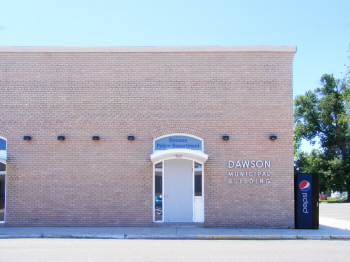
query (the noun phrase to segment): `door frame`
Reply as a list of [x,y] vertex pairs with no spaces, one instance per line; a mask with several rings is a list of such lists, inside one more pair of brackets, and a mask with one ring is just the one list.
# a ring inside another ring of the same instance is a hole
[[[163,159],[163,160],[156,163],[153,163],[153,186],[152,199],[153,221],[155,223],[163,223],[164,221],[164,214],[166,211],[164,207],[165,207],[165,200],[166,202],[164,195],[165,191],[164,184],[164,180],[165,164],[164,162],[168,160],[177,159],[177,158],[171,158]],[[193,208],[192,217],[192,222],[194,222],[195,218],[195,199],[201,198],[204,206],[205,185],[204,187],[204,163],[193,159],[184,157],[185,158],[180,158],[178,159],[182,159],[192,161],[192,210]],[[162,162],[162,220],[155,220],[155,174],[156,170],[155,165]],[[195,181],[195,170],[194,163],[196,162],[202,165],[202,196],[200,197],[196,197],[195,194],[195,187],[194,189]],[[197,222],[200,223],[204,222],[204,212],[205,210],[203,206],[203,221]]]

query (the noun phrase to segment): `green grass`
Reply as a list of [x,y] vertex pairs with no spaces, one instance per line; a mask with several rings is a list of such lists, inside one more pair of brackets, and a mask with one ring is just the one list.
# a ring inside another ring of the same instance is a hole
[[320,200],[319,198],[319,202],[328,203],[341,203],[345,201],[344,199],[342,200],[336,198],[328,197],[327,196],[327,200]]

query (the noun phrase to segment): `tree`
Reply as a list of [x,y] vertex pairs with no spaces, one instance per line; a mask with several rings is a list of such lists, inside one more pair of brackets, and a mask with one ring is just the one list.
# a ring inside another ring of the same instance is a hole
[[327,161],[325,161],[323,151],[321,150],[314,149],[309,153],[301,151],[298,151],[297,155],[295,156],[296,162],[295,160],[294,171],[296,173],[318,173],[319,175],[319,188],[321,192],[327,191],[327,188],[328,182],[324,174],[324,170],[328,170],[328,168]]
[[[320,173],[324,176],[326,185],[328,189],[350,192],[350,173],[349,144],[350,140],[349,115],[349,100],[350,96],[349,83],[344,80],[335,79],[332,75],[325,74],[321,78],[322,87],[318,88],[313,92],[309,91],[304,95],[296,97],[294,103],[295,108],[294,113],[295,135],[297,139],[305,139],[311,143],[315,143],[315,139],[319,138],[322,150],[311,154],[312,155],[299,154],[296,161],[303,161],[310,172],[316,172]],[[320,163],[318,165],[310,164],[310,161],[317,161]]]

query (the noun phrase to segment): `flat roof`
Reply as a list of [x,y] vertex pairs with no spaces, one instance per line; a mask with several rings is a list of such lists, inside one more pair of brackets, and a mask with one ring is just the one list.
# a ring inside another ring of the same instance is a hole
[[72,52],[76,53],[79,52],[83,52],[87,53],[91,52],[102,53],[127,52],[131,53],[138,52],[292,52],[296,53],[296,46],[191,46],[183,47],[179,46],[171,47],[155,47],[151,46],[141,47],[78,47],[74,46],[60,47],[44,47],[16,46],[9,46],[11,47],[2,46],[0,48],[0,52],[20,52],[24,53],[29,52]]

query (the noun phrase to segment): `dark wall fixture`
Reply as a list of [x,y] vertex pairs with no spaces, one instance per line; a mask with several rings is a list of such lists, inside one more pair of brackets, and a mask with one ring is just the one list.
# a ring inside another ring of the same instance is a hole
[[135,140],[135,137],[131,135],[126,138],[129,140]]
[[100,137],[98,136],[94,136],[93,135],[92,140],[100,140]]
[[27,141],[32,139],[31,136],[25,136],[24,135],[23,140],[27,140]]
[[268,138],[271,140],[276,140],[277,138],[277,136],[273,135],[272,135]]
[[57,140],[65,140],[65,136],[59,136],[58,135]]
[[223,135],[222,138],[222,140],[229,140],[229,136],[227,135]]

